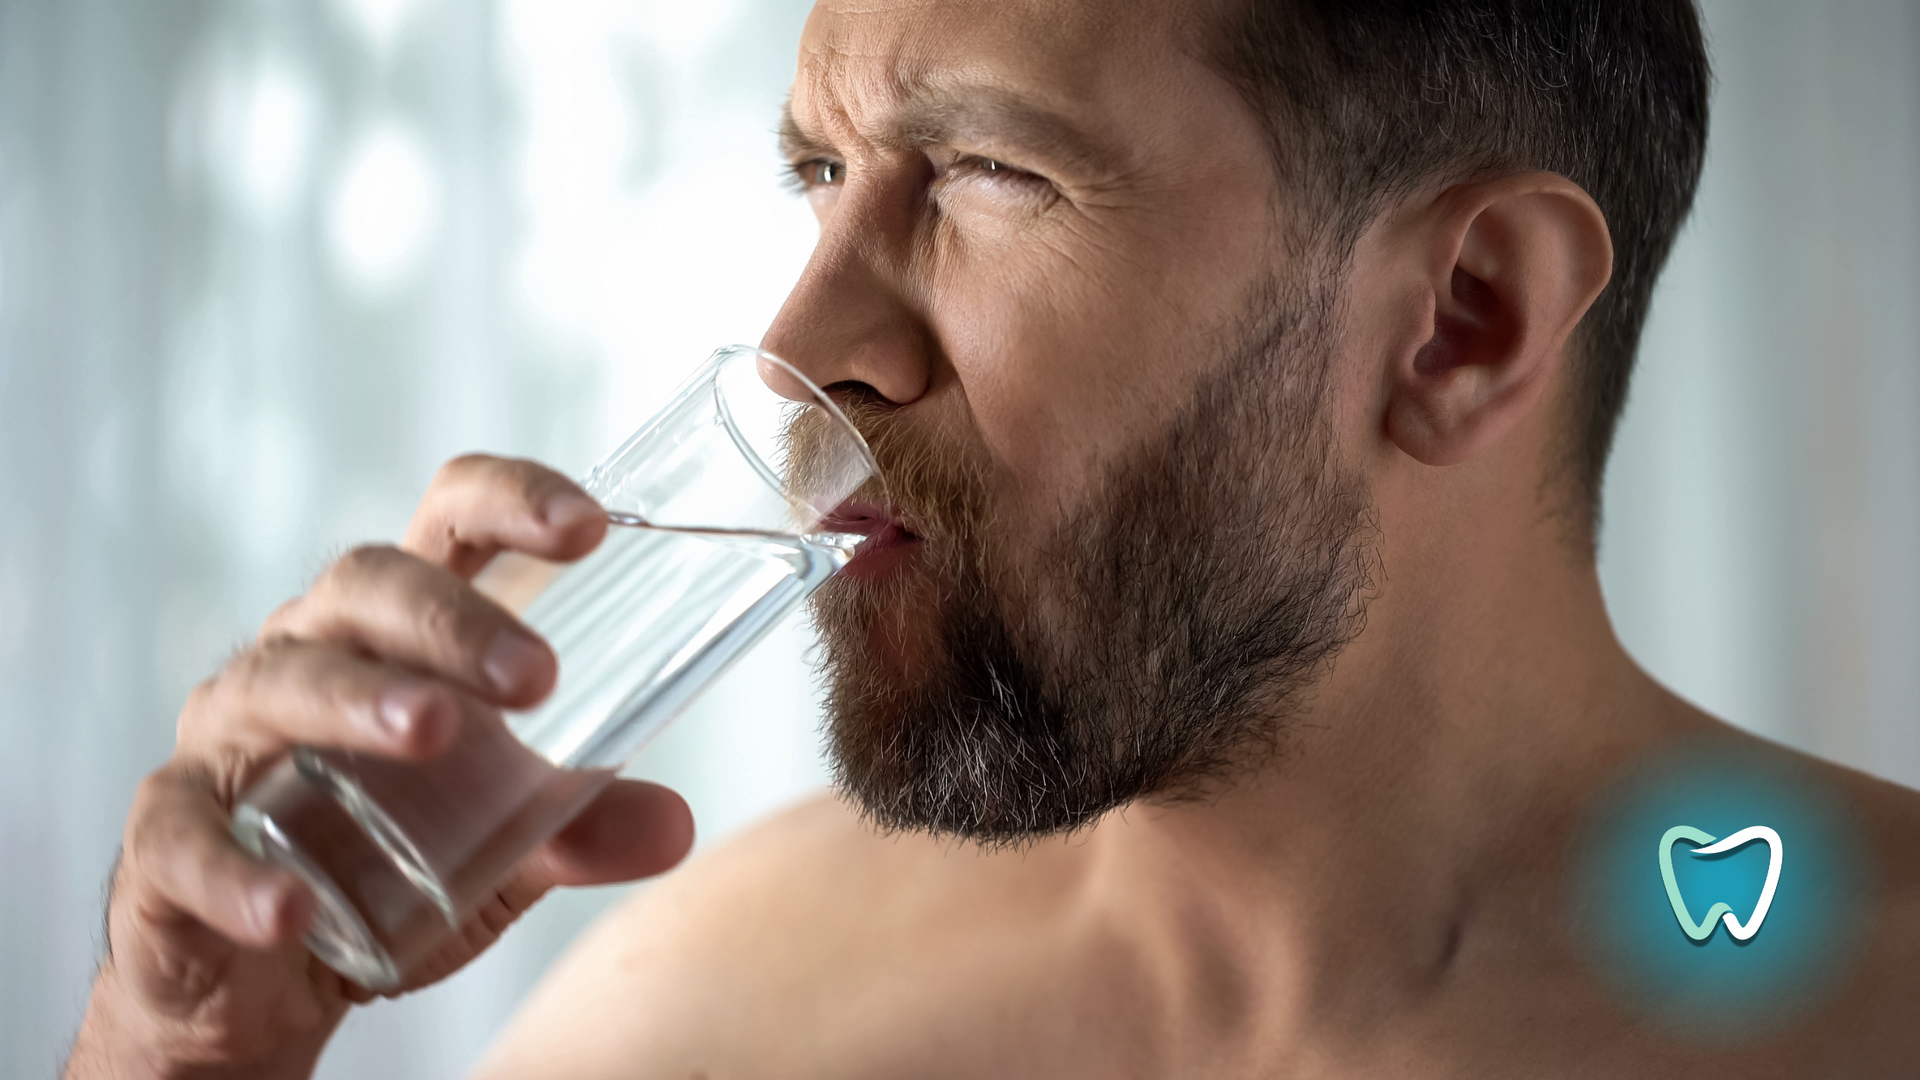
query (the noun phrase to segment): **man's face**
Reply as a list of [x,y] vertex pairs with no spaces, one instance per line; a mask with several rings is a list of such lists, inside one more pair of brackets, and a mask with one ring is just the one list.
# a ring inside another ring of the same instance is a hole
[[1072,827],[1140,795],[1185,791],[1270,739],[1294,697],[1345,639],[1364,588],[1365,487],[1337,460],[1327,404],[1335,277],[1282,254],[1270,149],[1252,112],[1202,58],[1206,13],[1179,3],[961,2],[825,3],[808,20],[786,133],[787,152],[822,224],[820,247],[765,342],[838,395],[870,438],[887,478],[889,509],[913,538],[863,555],[819,594],[816,610],[827,648],[833,742],[842,781],[882,823],[1000,840]]

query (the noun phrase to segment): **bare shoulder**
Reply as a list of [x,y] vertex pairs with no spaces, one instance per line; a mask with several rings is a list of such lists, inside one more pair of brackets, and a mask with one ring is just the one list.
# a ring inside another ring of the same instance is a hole
[[1827,790],[1841,794],[1850,822],[1846,829],[1853,832],[1868,863],[1865,883],[1872,898],[1867,954],[1892,963],[1871,966],[1897,968],[1906,984],[1905,1003],[1910,1003],[1920,991],[1920,791],[1813,755],[1741,735],[1749,745],[1764,745],[1766,752],[1784,756],[1819,779]]
[[[1786,762],[1815,781],[1815,789],[1839,795],[1849,822],[1845,829],[1853,833],[1870,865],[1866,867],[1875,909],[1870,935],[1875,953],[1892,951],[1910,960],[1920,954],[1920,791],[1762,738],[1715,720],[1721,735],[1738,748]],[[1907,968],[1920,991],[1920,964],[1910,964]]]
[[1796,751],[1785,751],[1843,795],[1850,821],[1845,827],[1854,833],[1866,862],[1861,906],[1843,975],[1823,1005],[1766,1046],[1757,1048],[1750,1064],[1801,1060],[1804,1076],[1826,1071],[1845,1061],[1847,1075],[1909,1075],[1920,1054],[1920,1028],[1912,1024],[1916,1002],[1920,1002],[1920,791]]
[[[549,973],[476,1074],[488,1080],[565,1076],[580,1079],[795,1074],[823,1071],[800,1063],[809,1057],[851,1075],[845,1049],[872,1043],[849,1024],[875,1023],[937,993],[924,974],[942,971],[983,920],[1011,923],[1009,907],[1056,875],[1046,854],[995,855],[921,836],[882,836],[837,798],[822,796],[789,810],[700,856],[600,919]],[[790,1056],[770,1069],[769,1052]]]
[[[818,965],[814,953],[844,949],[844,921],[836,915],[835,893],[869,890],[896,858],[890,843],[864,827],[849,807],[824,795],[780,814],[668,875],[600,919],[551,970],[497,1044],[478,1074],[490,1080],[561,1075],[584,1078],[677,1075],[664,1067],[694,1032],[706,1032],[732,1018],[766,1017],[763,1000],[806,990],[789,982],[788,973]],[[766,976],[753,981],[740,977],[748,967]]]
[[1851,820],[1849,827],[1871,864],[1869,884],[1878,901],[1880,926],[1889,931],[1905,931],[1920,939],[1920,791],[1826,760],[1796,751],[1780,750],[1823,780],[1830,790],[1841,793]]
[[1854,954],[1853,971],[1815,1022],[1804,1026],[1808,1045],[1823,1046],[1824,1061],[1857,1061],[1855,1075],[1909,1075],[1915,1061],[1920,1061],[1920,1028],[1913,1024],[1916,1002],[1920,1002],[1920,791],[1823,761],[1818,766],[1846,792],[1869,862],[1867,883],[1871,898]]
[[1908,1003],[1920,996],[1920,791],[1838,766],[1829,766],[1848,793],[1861,822],[1872,860],[1872,884],[1878,907],[1871,951],[1890,963],[1885,965],[1901,974]]

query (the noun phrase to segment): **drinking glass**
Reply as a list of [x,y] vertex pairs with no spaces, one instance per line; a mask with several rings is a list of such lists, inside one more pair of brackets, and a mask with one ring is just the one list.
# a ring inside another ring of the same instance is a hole
[[591,471],[582,485],[608,512],[610,530],[594,553],[567,565],[509,552],[496,557],[473,583],[545,637],[559,658],[558,686],[540,706],[496,719],[468,716],[452,748],[432,761],[410,763],[342,750],[301,746],[249,790],[233,814],[233,833],[251,852],[299,872],[319,900],[305,944],[330,967],[369,989],[388,990],[459,927],[523,857],[575,817],[645,742],[847,560],[862,536],[836,530],[836,508],[879,473],[866,443],[826,395],[792,366],[762,350],[736,345],[718,351],[656,416]]

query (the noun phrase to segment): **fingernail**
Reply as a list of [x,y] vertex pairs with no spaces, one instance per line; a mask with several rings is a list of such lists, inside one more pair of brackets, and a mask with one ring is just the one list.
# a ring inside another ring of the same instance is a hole
[[416,686],[398,686],[387,689],[382,695],[378,712],[379,721],[395,737],[407,737],[433,706],[433,695],[424,688]]
[[542,511],[543,520],[551,526],[562,529],[569,528],[596,517],[604,516],[605,511],[591,499],[574,491],[561,491],[550,497],[545,504]]
[[484,658],[483,667],[493,686],[502,693],[511,693],[528,689],[541,677],[545,663],[544,649],[517,631],[509,629],[499,632]]

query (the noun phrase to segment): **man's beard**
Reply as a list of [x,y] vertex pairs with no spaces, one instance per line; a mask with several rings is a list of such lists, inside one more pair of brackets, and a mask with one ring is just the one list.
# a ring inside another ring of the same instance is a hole
[[[1258,296],[1258,318],[1235,326],[1230,344],[1167,425],[1108,467],[1089,497],[1035,549],[1013,551],[994,522],[994,472],[977,439],[939,441],[900,412],[868,399],[847,403],[880,464],[890,502],[921,531],[920,551],[887,582],[832,579],[815,595],[813,612],[823,638],[831,747],[837,783],[877,825],[1003,844],[1077,828],[1134,799],[1190,799],[1272,756],[1310,686],[1359,627],[1371,581],[1373,518],[1364,484],[1336,461],[1327,400],[1331,301],[1274,285]],[[890,632],[905,640],[914,621],[925,647],[904,666],[875,653],[872,634]]]

